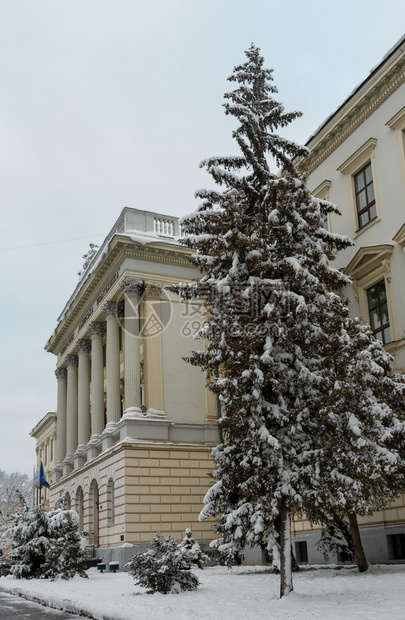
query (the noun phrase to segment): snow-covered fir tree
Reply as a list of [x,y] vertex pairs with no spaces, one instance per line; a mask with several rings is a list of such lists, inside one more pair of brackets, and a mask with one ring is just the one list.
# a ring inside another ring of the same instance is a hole
[[32,507],[24,506],[23,510],[15,516],[14,525],[4,533],[11,542],[11,547],[8,554],[7,561],[9,572],[16,578],[33,579],[31,578],[53,579],[59,577],[68,579],[77,574],[83,577],[88,577],[85,572],[86,564],[86,553],[82,535],[77,531],[78,519],[77,512],[70,510],[65,510],[59,505],[53,510],[46,510],[43,504]]
[[322,530],[320,539],[313,547],[322,554],[325,560],[328,560],[330,553],[335,553],[338,557],[338,561],[343,562],[353,562],[355,558],[349,523],[345,520],[337,518],[333,519],[325,518],[324,526]]
[[209,560],[208,555],[203,552],[198,542],[192,535],[191,529],[187,528],[185,531],[185,535],[182,541],[179,545],[180,550],[190,561],[194,565],[203,570],[203,564]]
[[[404,469],[405,441],[404,416],[405,394],[405,376],[391,373],[392,357],[374,337],[369,326],[360,325],[359,321],[347,318],[343,323],[339,340],[332,343],[325,363],[331,366],[330,380],[324,386],[324,393],[316,405],[323,414],[318,430],[324,437],[321,450],[317,454],[317,473],[313,478],[312,489],[307,499],[306,513],[312,521],[321,521],[325,513],[334,514],[334,520],[345,518],[349,520],[356,560],[360,571],[366,570],[368,565],[361,542],[356,514],[366,516],[377,510],[383,509],[387,502],[397,497],[405,486]],[[322,483],[326,477],[328,484]]]
[[[358,494],[357,469],[363,465],[353,460],[353,484],[346,484],[341,463],[346,455],[338,451],[336,463],[325,466],[333,448],[332,439],[325,444],[325,430],[338,439],[342,430],[352,433],[354,444],[358,438],[356,416],[348,410],[340,416],[335,402],[342,389],[336,381],[336,367],[349,385],[349,374],[344,372],[344,344],[351,345],[352,331],[364,333],[348,316],[347,304],[335,293],[351,280],[329,264],[338,251],[350,246],[350,240],[322,229],[322,219],[325,213],[339,211],[331,204],[310,196],[304,176],[295,165],[295,161],[306,157],[307,150],[275,133],[300,115],[296,112],[285,113],[282,105],[273,99],[272,71],[264,68],[260,50],[253,45],[246,53],[247,62],[235,68],[229,80],[238,86],[226,95],[225,112],[240,121],[233,135],[242,152],[241,156],[215,157],[201,162],[219,187],[213,190],[200,190],[195,195],[203,200],[197,211],[183,220],[184,244],[196,251],[189,260],[203,272],[200,281],[172,288],[185,299],[202,298],[207,310],[207,322],[197,336],[209,343],[204,350],[195,351],[188,361],[206,371],[208,387],[219,395],[222,408],[223,443],[212,451],[217,466],[213,476],[216,481],[207,494],[200,518],[219,517],[216,528],[221,537],[213,544],[232,563],[242,557],[245,545],[268,545],[269,550],[280,548],[281,597],[292,590],[290,516],[332,498],[329,488],[333,481],[339,504],[350,505],[345,494]],[[392,416],[384,428],[383,413],[375,412],[379,420],[370,436],[367,459],[379,454],[381,466],[393,473],[398,471],[398,450],[385,444],[396,422]],[[368,414],[374,416],[375,399],[370,397]],[[273,525],[280,518],[280,537]]]
[[127,564],[128,571],[134,576],[136,585],[147,588],[149,593],[159,592],[163,594],[176,593],[185,590],[195,590],[199,585],[199,581],[195,574],[191,572],[192,562],[191,558],[181,550],[174,539],[170,536],[164,536],[158,535],[150,542],[149,549],[144,553],[138,553],[133,556]]

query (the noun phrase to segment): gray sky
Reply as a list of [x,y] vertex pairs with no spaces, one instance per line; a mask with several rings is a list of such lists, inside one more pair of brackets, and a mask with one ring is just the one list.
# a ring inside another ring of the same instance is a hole
[[56,324],[56,319],[76,285],[83,256],[90,242],[101,243],[124,206],[181,216],[195,209],[194,190],[211,185],[210,179],[197,165],[205,157],[238,152],[231,138],[232,120],[224,115],[221,98],[231,85],[226,80],[235,65],[244,61],[244,52],[252,41],[261,48],[267,66],[272,67],[280,98],[287,110],[300,109],[304,114],[284,135],[302,143],[368,73],[403,34],[405,4],[400,0],[340,0],[334,3],[323,0],[147,0],[0,0],[0,281],[2,295],[0,329],[1,354],[0,361],[0,469],[31,474],[35,458],[35,443],[28,433],[47,412],[56,410],[56,381],[54,375],[56,358],[42,349]]

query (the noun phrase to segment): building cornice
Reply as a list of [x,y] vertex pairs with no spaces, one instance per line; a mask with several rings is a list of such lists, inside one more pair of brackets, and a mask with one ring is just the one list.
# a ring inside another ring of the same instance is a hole
[[78,325],[79,331],[110,291],[117,283],[120,276],[119,269],[124,259],[131,258],[143,261],[183,267],[193,268],[187,257],[193,253],[189,248],[176,244],[159,241],[150,242],[145,245],[133,240],[127,234],[116,234],[111,240],[106,253],[81,287],[76,296],[72,296],[60,318],[57,328],[44,348],[48,351],[57,354],[64,353],[75,338],[73,331]]
[[404,251],[405,249],[405,224],[404,224],[395,235],[393,238],[393,241],[404,247]]
[[321,127],[308,141],[307,145],[311,152],[310,157],[301,163],[307,174],[311,173],[328,157],[405,82],[405,42],[403,41],[394,52],[377,67],[371,74]]
[[50,426],[55,423],[56,425],[56,413],[52,412],[48,412],[38,423],[32,430],[29,435],[37,439],[37,437],[41,432],[43,432],[46,427]]

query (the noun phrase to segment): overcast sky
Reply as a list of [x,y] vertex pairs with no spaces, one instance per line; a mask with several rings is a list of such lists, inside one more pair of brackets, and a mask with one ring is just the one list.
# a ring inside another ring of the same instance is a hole
[[268,66],[273,68],[280,99],[288,110],[299,109],[305,114],[289,128],[288,137],[302,143],[367,75],[403,34],[405,3],[400,0],[340,0],[334,3],[321,0],[147,0],[0,0],[0,201],[1,209],[0,270],[2,302],[0,306],[1,369],[0,376],[0,469],[31,474],[35,459],[35,442],[28,433],[43,416],[56,408],[55,357],[43,350],[58,317],[77,282],[83,256],[91,241],[100,244],[125,206],[181,216],[195,209],[194,191],[210,184],[210,178],[197,166],[204,157],[237,152],[231,138],[232,120],[224,115],[222,96],[230,87],[226,80],[235,65],[244,61],[244,52],[253,42],[260,47]]

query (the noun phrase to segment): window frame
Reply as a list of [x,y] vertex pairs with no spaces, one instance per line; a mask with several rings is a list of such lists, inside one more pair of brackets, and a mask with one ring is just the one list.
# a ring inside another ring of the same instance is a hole
[[[374,189],[374,183],[372,173],[371,162],[367,162],[363,168],[353,175],[355,192],[355,199],[359,229],[363,228],[370,222],[376,218],[377,214],[371,217],[371,214],[373,207],[376,212],[376,205]],[[361,206],[360,201],[360,195],[364,192],[366,199],[366,203],[364,207]],[[361,218],[366,212],[368,218],[367,222],[361,226]],[[371,169],[371,181],[367,182],[367,170]],[[359,188],[359,181],[358,180],[361,175],[363,186]],[[373,197],[371,200],[369,196],[371,186],[372,187]]]
[[391,348],[395,348],[394,344],[397,339],[396,324],[391,277],[391,261],[390,261],[394,246],[390,244],[385,244],[378,246],[366,246],[360,249],[356,254],[345,270],[345,274],[349,275],[353,279],[352,284],[359,306],[359,316],[361,324],[370,324],[369,309],[367,291],[374,285],[383,280],[384,280],[386,293],[390,329],[391,333],[391,342],[384,345],[391,353]]
[[[377,335],[377,334],[381,333],[381,342],[385,345],[392,343],[390,319],[388,310],[388,306],[387,291],[386,290],[385,277],[377,282],[367,289],[367,299],[369,315],[369,320],[371,328],[376,339],[380,340]],[[379,316],[380,320],[380,327],[373,329],[372,320],[372,312],[376,312],[374,311],[378,311]],[[371,305],[370,294],[371,289],[376,287],[377,293],[377,303],[373,306]],[[387,306],[388,322],[383,324],[382,317],[382,307]],[[384,285],[385,300],[380,299],[380,285]],[[385,342],[385,331],[389,328],[390,338],[389,342]]]
[[[351,204],[351,215],[354,239],[381,220],[378,196],[377,177],[375,167],[375,150],[377,143],[377,139],[373,138],[370,138],[336,169],[347,177],[349,192],[349,197]],[[360,227],[359,213],[357,204],[355,178],[369,163],[371,166],[371,171],[374,194],[376,216]]]
[[[319,200],[329,201],[329,190],[331,185],[331,181],[325,179],[322,183],[317,186],[311,193],[313,196]],[[328,226],[327,230],[331,233],[331,214],[328,212],[326,221]]]

